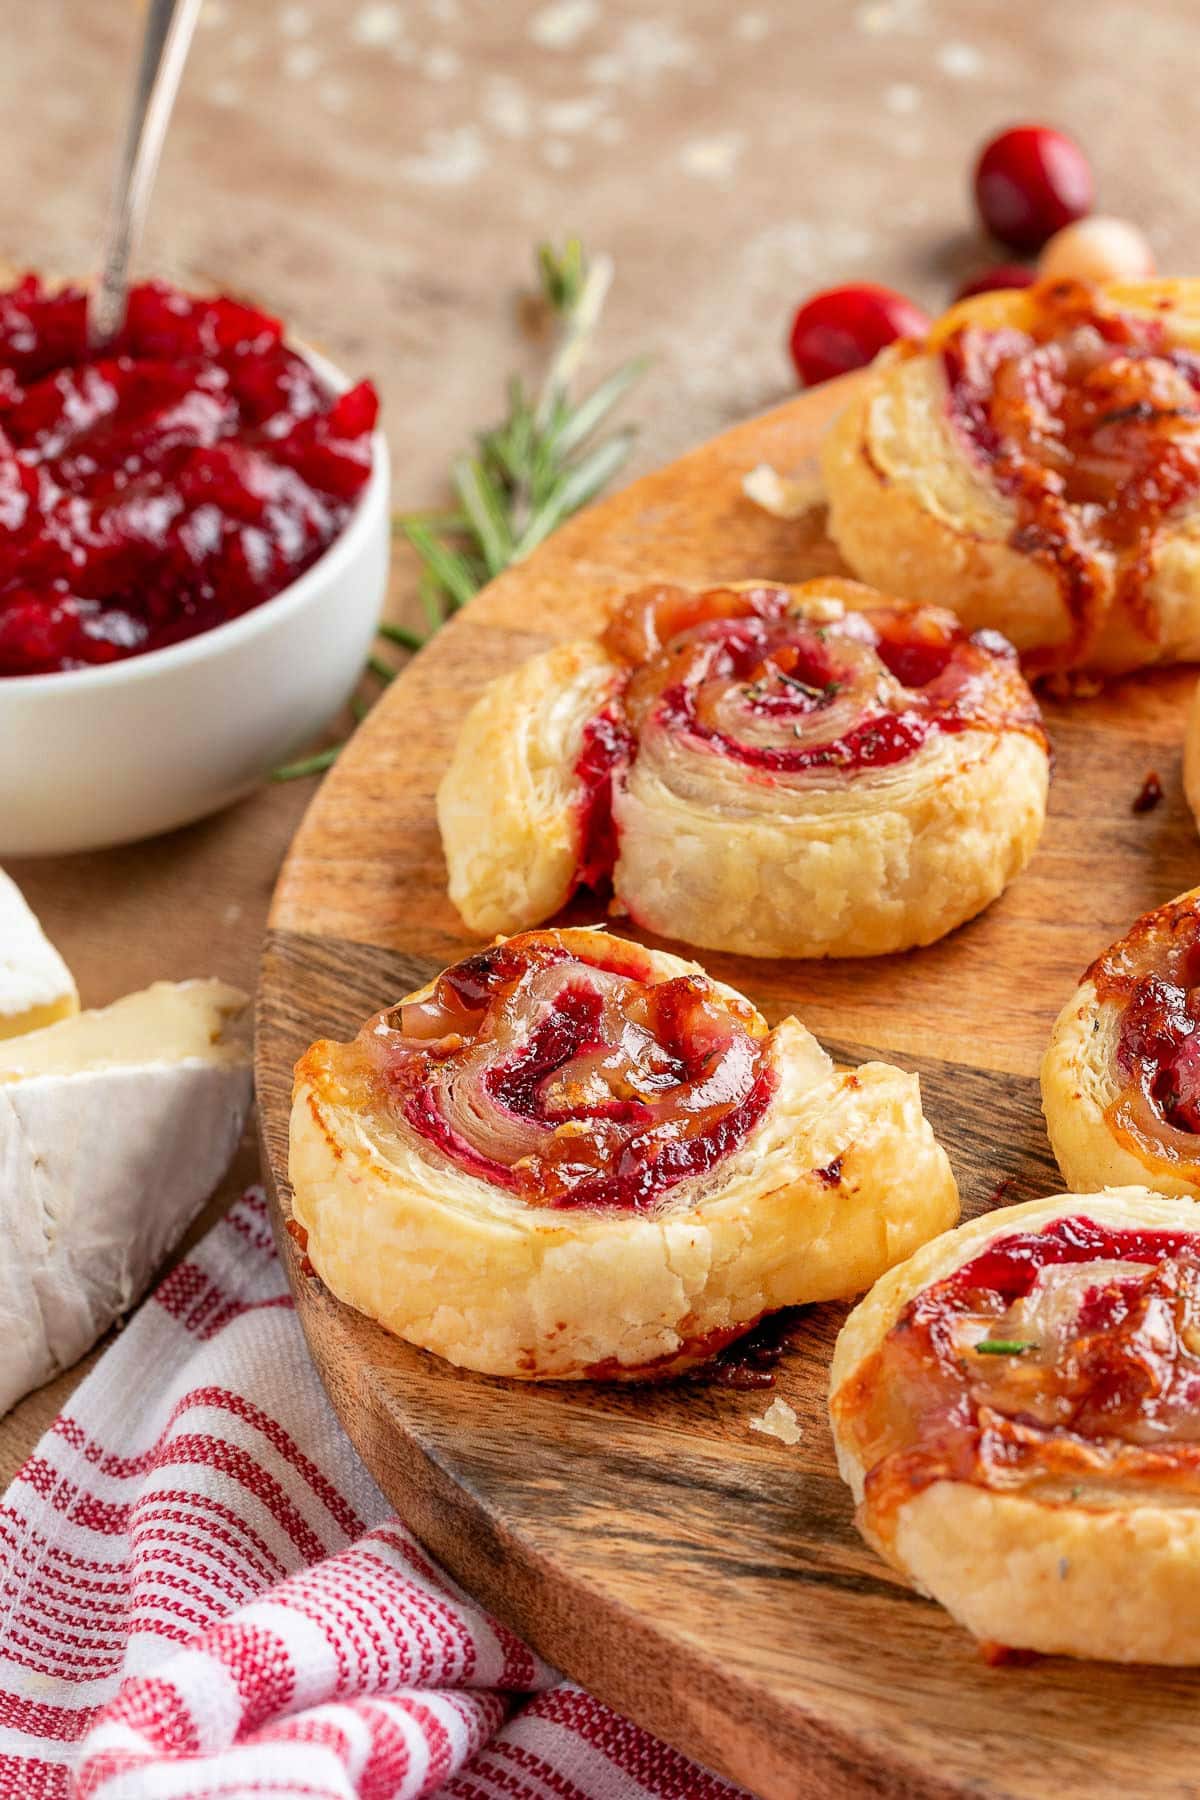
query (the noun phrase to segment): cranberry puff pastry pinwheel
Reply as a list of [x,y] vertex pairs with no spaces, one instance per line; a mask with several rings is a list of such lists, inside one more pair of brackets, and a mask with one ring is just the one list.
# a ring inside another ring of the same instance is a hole
[[451,896],[469,926],[482,933],[524,927],[556,913],[577,886],[611,878],[617,900],[640,927],[696,945],[755,956],[802,957],[881,954],[932,941],[984,908],[1025,865],[1043,825],[1049,764],[1037,709],[1007,644],[992,634],[968,636],[952,613],[888,599],[855,583],[822,579],[794,588],[748,583],[698,592],[664,585],[627,597],[599,641],[562,645],[493,682],[468,716],[437,800]]
[[1137,1182],[1165,1193],[1200,1197],[1200,892],[1198,888],[1147,914],[1093,964],[1057,1020],[1041,1071],[1043,1104],[1051,1145],[1065,1180],[1078,1192]]
[[1200,656],[1200,281],[1154,281],[1096,286],[1060,281],[977,296],[950,309],[923,344],[908,341],[882,354],[827,439],[823,457],[832,535],[854,572],[902,594],[936,599],[954,608],[969,627],[992,626],[1010,638],[1032,672],[1083,666],[1107,673]]
[[839,1465],[856,1498],[861,1532],[913,1584],[933,1596],[977,1637],[996,1646],[1122,1661],[1187,1664],[1200,1661],[1200,1204],[1127,1186],[1088,1196],[1059,1196],[989,1213],[923,1247],[907,1263],[887,1274],[849,1316],[837,1343],[831,1373],[831,1414]]
[[297,1065],[291,1132],[292,1207],[314,1269],[337,1295],[409,1341],[470,1369],[524,1379],[647,1379],[698,1364],[777,1307],[855,1293],[958,1215],[954,1176],[922,1113],[917,1079],[879,1062],[841,1073],[794,1017],[770,1031],[750,1004],[693,965],[596,930],[527,932],[470,957],[366,1025],[352,1044],[316,1043]]

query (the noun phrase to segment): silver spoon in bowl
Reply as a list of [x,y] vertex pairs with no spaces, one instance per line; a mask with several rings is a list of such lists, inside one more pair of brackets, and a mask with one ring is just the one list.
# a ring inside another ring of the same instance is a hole
[[92,348],[103,351],[119,333],[125,321],[131,263],[141,237],[161,153],[202,0],[149,0],[143,35],[140,62],[109,216],[101,273],[89,301],[88,326]]

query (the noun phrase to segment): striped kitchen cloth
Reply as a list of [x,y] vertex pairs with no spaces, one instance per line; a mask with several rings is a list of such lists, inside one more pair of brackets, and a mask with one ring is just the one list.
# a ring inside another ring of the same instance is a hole
[[275,1250],[262,1192],[251,1190],[163,1283],[100,1360],[15,1479],[0,1507],[0,1800],[350,1800],[403,1800],[437,1793],[451,1800],[736,1800],[736,1791],[546,1668],[520,1640],[468,1599],[392,1514],[340,1428],[311,1366]]

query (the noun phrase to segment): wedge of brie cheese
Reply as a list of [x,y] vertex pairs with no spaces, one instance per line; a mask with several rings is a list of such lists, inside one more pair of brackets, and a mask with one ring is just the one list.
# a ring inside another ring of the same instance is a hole
[[165,1256],[221,1179],[237,1146],[251,1097],[249,1051],[224,1039],[225,1027],[245,1009],[245,996],[220,981],[154,984],[104,1009],[87,1012],[0,1044],[0,1414],[30,1389],[79,1358],[118,1316],[140,1297]]
[[78,1011],[79,1001],[74,980],[57,950],[50,944],[16,884],[0,870],[0,1039],[45,1027]]

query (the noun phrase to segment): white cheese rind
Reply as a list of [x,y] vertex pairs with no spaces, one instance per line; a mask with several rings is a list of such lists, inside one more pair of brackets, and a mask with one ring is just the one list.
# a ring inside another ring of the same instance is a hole
[[0,1040],[45,1026],[79,1011],[79,1001],[75,983],[59,952],[48,942],[37,919],[13,880],[0,870]]
[[140,1297],[163,1259],[223,1176],[238,1143],[251,1097],[251,1072],[245,1061],[232,1063],[220,1056],[32,1077],[0,1086],[0,1411],[87,1351],[111,1323]]

